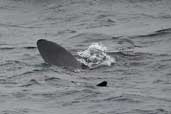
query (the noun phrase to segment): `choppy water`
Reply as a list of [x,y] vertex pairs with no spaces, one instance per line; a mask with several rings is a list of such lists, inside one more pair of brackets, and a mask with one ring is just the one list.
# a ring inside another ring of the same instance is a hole
[[[95,42],[97,43],[93,43],[85,50],[77,52],[78,57],[77,60],[82,64],[90,69],[93,69],[105,66],[109,66],[109,67],[113,65],[115,62],[116,64],[116,62],[115,58],[114,58],[109,55],[108,55],[107,51],[107,47],[106,47],[101,43]],[[118,52],[120,51],[119,49]]]
[[[73,0],[69,1],[61,0],[0,0],[0,114],[77,114],[171,114],[171,0],[152,0],[148,1],[132,0]],[[76,73],[59,67],[46,65],[40,56],[36,46],[36,40],[43,38],[56,42],[69,50],[76,56],[76,52],[84,50],[93,42],[100,42],[108,48],[108,54],[112,57],[116,59],[116,63],[109,67],[102,67],[91,70],[84,70]],[[108,81],[108,87],[97,87],[96,84],[102,81]]]

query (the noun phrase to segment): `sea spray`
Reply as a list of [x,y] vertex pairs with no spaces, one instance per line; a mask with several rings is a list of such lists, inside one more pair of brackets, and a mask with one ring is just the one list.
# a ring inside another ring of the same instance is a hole
[[77,53],[79,57],[77,60],[83,64],[89,67],[90,68],[95,68],[101,66],[110,66],[117,61],[114,60],[116,59],[110,56],[106,53],[107,51],[107,47],[106,47],[101,43],[92,43],[86,50],[78,52]]

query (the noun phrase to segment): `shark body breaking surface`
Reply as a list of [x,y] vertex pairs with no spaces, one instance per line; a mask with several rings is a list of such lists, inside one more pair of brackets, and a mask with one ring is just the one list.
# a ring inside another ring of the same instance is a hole
[[57,44],[57,43],[49,41],[44,39],[41,39],[37,41],[37,46],[40,53],[40,54],[46,63],[53,65],[66,67],[73,68],[81,68],[81,65],[71,53],[64,48]]

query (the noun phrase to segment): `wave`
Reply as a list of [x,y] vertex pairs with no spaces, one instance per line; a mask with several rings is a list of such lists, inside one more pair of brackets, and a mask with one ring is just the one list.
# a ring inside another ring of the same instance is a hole
[[31,46],[27,46],[22,48],[26,49],[37,49],[37,47]]
[[25,49],[30,50],[37,49],[37,47],[31,46],[28,46],[24,47],[0,47],[0,50],[8,50],[21,49]]
[[35,85],[40,85],[40,84],[36,79],[32,79],[28,81],[27,84],[21,85],[21,87],[29,87]]
[[134,37],[150,37],[161,36],[169,34],[171,34],[171,28],[168,28],[164,29],[158,30],[152,33],[144,35],[139,35]]
[[21,2],[35,4],[44,4],[42,5],[46,4],[49,4],[56,3],[60,4],[64,2],[67,2],[67,0],[10,0],[8,1]]
[[15,47],[0,47],[0,50],[11,50],[15,49]]
[[[158,2],[167,1],[165,0],[70,0],[72,1],[64,0],[9,0],[7,1],[20,2],[35,4],[40,4],[44,5],[53,4],[61,5],[66,3],[73,4],[79,3],[80,4],[89,3],[87,4],[100,3],[106,3],[104,4],[109,3],[138,3],[151,2],[153,3]],[[168,1],[169,4],[169,0],[167,0]]]
[[140,113],[145,114],[169,114],[170,112],[163,108],[159,108],[157,109],[150,109],[152,110],[148,109],[150,110],[140,109],[136,109],[132,111],[131,110],[131,114],[133,113],[134,114]]

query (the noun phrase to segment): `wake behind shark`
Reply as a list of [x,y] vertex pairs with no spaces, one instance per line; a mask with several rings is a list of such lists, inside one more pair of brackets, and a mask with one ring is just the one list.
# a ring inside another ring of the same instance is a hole
[[71,53],[64,48],[58,44],[54,42],[43,39],[41,39],[37,41],[37,46],[40,53],[40,54],[45,62],[52,65],[60,66],[68,68],[72,68],[77,69],[87,68],[91,69],[96,68],[100,66],[111,66],[114,62],[115,64],[115,59],[106,54],[106,50],[106,46],[105,48],[102,44],[96,43],[94,43],[87,48],[89,49],[79,52],[78,53],[79,58],[75,58]]

